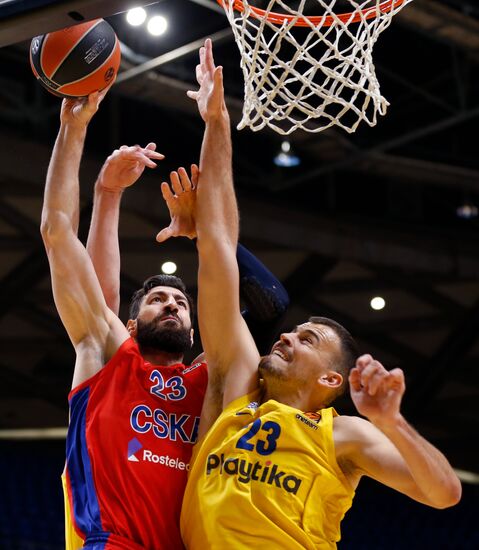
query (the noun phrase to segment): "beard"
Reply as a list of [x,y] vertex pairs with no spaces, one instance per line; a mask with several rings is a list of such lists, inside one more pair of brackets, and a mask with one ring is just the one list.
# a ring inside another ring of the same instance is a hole
[[270,378],[268,379],[274,378],[280,380],[286,380],[287,376],[285,371],[279,367],[275,365],[274,356],[270,354],[261,358],[258,368],[259,374],[261,378],[265,379]]
[[136,339],[140,349],[151,349],[171,353],[183,353],[191,349],[192,345],[190,333],[190,329],[182,326],[178,327],[167,327],[158,325],[160,318],[156,317],[153,321],[146,323],[137,318],[137,332]]

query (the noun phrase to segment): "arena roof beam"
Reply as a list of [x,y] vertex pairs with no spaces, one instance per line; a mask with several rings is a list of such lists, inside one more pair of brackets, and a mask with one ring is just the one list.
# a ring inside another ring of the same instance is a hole
[[327,218],[297,210],[290,206],[280,206],[270,203],[266,210],[263,203],[242,196],[238,198],[242,215],[241,234],[247,238],[257,238],[260,234],[263,241],[274,243],[278,245],[312,252],[328,257],[350,260],[357,262],[399,268],[438,275],[454,275],[459,278],[479,276],[479,259],[476,254],[478,244],[472,235],[470,241],[466,242],[464,238],[448,233],[441,236],[436,231],[428,237],[424,230],[418,232],[411,224],[397,225],[372,223],[365,219],[349,222],[336,221],[333,217]]
[[431,0],[416,0],[394,17],[396,21],[415,30],[423,33],[441,42],[455,46],[468,53],[472,59],[479,63],[479,24],[477,20],[439,2]]
[[392,139],[378,144],[368,149],[358,150],[347,158],[334,162],[310,171],[299,177],[283,181],[274,187],[284,189],[305,183],[328,173],[349,168],[357,163],[365,160],[372,155],[400,147],[414,141],[445,130],[479,116],[479,105],[475,107],[424,127],[416,129],[412,131]]
[[[131,0],[69,0],[65,1],[51,0],[38,0],[36,9],[32,7],[31,3],[23,2],[12,2],[0,3],[0,47],[5,46],[26,40],[38,35],[75,25],[81,22],[108,16],[128,10],[132,7]],[[135,5],[148,5],[154,3],[153,1],[138,0]]]
[[206,36],[184,45],[171,51],[147,61],[135,67],[132,67],[120,73],[116,80],[116,85],[120,85],[127,80],[134,78],[146,72],[157,68],[165,64],[190,54],[197,53],[198,49],[204,45],[205,39],[209,37],[215,44],[221,43],[223,40],[232,38],[232,31],[230,26],[215,33],[210,36]]

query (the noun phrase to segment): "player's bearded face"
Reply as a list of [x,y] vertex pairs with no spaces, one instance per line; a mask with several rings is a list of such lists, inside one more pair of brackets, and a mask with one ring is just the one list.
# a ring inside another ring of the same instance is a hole
[[136,339],[140,348],[160,350],[170,353],[183,353],[191,349],[192,343],[191,339],[190,328],[178,323],[164,324],[160,323],[162,316],[157,316],[151,321],[145,322],[138,318],[137,321],[137,330]]

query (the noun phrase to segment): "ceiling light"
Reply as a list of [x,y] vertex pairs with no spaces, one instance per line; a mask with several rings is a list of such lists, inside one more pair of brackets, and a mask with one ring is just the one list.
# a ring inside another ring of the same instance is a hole
[[166,30],[168,26],[167,20],[161,15],[157,15],[152,17],[148,22],[147,27],[149,32],[154,36],[158,36],[163,34]]
[[128,11],[126,15],[126,19],[129,24],[133,26],[138,26],[144,23],[146,19],[147,15],[146,11],[141,7],[136,7],[138,8],[133,8]]
[[461,206],[457,207],[456,211],[456,215],[460,218],[465,219],[472,219],[478,217],[478,209],[471,201],[465,201]]
[[289,141],[283,141],[281,145],[281,149],[279,153],[275,156],[273,160],[274,164],[280,167],[291,167],[298,166],[301,162],[299,156],[295,155],[291,148],[291,145]]
[[174,262],[170,261],[165,261],[161,266],[161,271],[165,274],[170,275],[176,272],[177,268],[177,266]]
[[370,304],[371,308],[375,310],[382,310],[385,306],[385,300],[381,297],[378,296],[371,299]]

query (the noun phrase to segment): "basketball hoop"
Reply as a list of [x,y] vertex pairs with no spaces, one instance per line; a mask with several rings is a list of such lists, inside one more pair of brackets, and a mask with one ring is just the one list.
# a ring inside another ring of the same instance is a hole
[[[248,127],[256,131],[268,126],[284,136],[300,128],[309,132],[319,132],[335,125],[352,134],[362,120],[372,127],[377,123],[377,114],[384,115],[389,104],[381,94],[372,57],[372,49],[378,37],[390,24],[393,16],[412,0],[344,0],[351,8],[342,13],[338,13],[339,0],[301,0],[295,10],[284,0],[267,0],[265,9],[250,5],[256,0],[217,0],[224,8],[240,51],[245,85],[243,115],[237,129]],[[305,15],[305,4],[317,6],[324,15]]]

